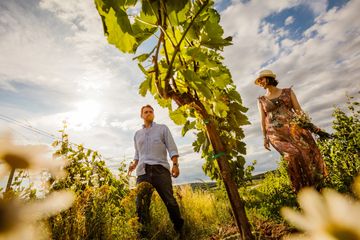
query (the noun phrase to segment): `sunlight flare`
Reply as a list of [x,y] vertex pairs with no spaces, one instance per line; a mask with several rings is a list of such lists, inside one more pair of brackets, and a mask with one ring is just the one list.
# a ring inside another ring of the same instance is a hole
[[97,101],[93,100],[88,100],[80,102],[79,102],[75,104],[76,108],[76,110],[72,112],[70,112],[67,118],[67,122],[69,123],[69,126],[77,130],[87,130],[92,128],[95,124],[99,117],[102,110],[102,106]]

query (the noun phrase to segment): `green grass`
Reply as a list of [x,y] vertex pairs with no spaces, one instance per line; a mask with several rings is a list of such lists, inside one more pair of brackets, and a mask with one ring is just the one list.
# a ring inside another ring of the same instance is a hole
[[[216,190],[204,190],[198,189],[192,190],[191,186],[185,185],[186,186],[176,187],[174,193],[180,207],[181,214],[185,221],[184,229],[187,237],[187,239],[208,239],[212,236],[217,236],[223,227],[227,225],[231,225],[233,221],[231,215],[231,209],[225,196]],[[173,239],[175,234],[165,206],[158,194],[155,192],[152,198],[151,211],[152,221],[150,227],[150,239]]]

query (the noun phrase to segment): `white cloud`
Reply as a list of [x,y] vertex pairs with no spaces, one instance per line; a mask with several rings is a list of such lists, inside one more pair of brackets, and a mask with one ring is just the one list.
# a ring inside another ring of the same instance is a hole
[[294,24],[295,18],[292,16],[288,16],[290,17],[287,17],[284,23],[286,26],[291,25],[293,22]]
[[273,32],[273,27],[268,23],[263,21],[264,18],[270,15],[295,5],[294,1],[289,2],[287,1],[250,1],[245,3],[238,2],[229,7],[221,13],[221,23],[225,31],[226,36],[230,35],[233,36],[233,45],[229,47],[225,48],[225,63],[231,68],[234,80],[236,81],[239,87],[241,87],[248,84],[247,80],[249,76],[253,76],[263,63],[278,55],[280,50],[280,47],[277,38],[286,34],[283,30],[277,32]]
[[328,1],[326,0],[315,0],[317,1],[309,0],[300,0],[299,3],[302,4],[306,5],[313,11],[314,15],[319,15],[325,12],[328,4]]

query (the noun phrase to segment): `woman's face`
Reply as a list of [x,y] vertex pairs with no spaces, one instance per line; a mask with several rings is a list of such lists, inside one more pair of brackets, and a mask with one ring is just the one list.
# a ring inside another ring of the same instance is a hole
[[263,77],[259,79],[258,82],[261,87],[266,88],[267,86],[267,81],[266,77]]

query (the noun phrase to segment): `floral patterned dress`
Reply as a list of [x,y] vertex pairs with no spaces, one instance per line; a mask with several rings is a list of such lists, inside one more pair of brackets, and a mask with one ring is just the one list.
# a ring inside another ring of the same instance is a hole
[[292,123],[291,120],[294,114],[291,98],[291,88],[283,89],[279,97],[273,99],[269,99],[264,96],[260,97],[259,100],[265,113],[265,122],[266,134],[271,144],[284,158],[288,164],[288,171],[294,192],[298,192],[302,187],[309,186],[318,186],[322,179],[327,173],[325,165],[319,150],[310,132]]

